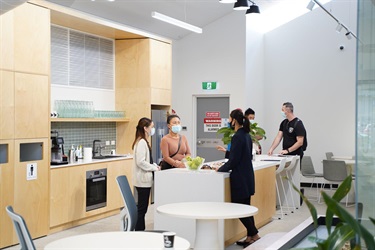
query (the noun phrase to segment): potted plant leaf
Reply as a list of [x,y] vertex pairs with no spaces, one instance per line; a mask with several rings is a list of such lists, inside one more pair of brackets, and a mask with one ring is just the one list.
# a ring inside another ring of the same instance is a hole
[[[316,247],[307,249],[326,250],[355,249],[361,249],[361,240],[365,243],[367,249],[375,249],[375,243],[374,236],[357,220],[344,208],[339,203],[348,193],[350,191],[352,182],[352,176],[348,176],[339,186],[331,198],[323,190],[322,195],[324,201],[327,206],[325,219],[328,236],[326,239],[319,239],[316,228],[318,227],[317,211],[313,204],[293,185],[294,190],[298,192],[303,199],[311,214],[314,223],[315,231],[315,236],[308,237],[308,239],[316,244]],[[332,222],[335,215],[340,221],[332,230]],[[375,220],[371,217],[370,219],[374,225],[375,224]]]
[[[266,139],[266,133],[264,129],[258,126],[258,123],[254,122],[252,123],[250,123],[250,135],[254,143],[259,144],[259,140],[264,139],[262,138]],[[224,145],[228,145],[231,141],[231,139],[235,132],[232,128],[228,127],[221,127],[217,132],[217,134],[223,134],[223,136],[222,140],[224,144]]]

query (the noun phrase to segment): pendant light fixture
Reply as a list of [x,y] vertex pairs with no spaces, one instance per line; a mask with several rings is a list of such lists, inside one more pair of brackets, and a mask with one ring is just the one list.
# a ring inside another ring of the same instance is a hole
[[254,2],[246,12],[246,14],[250,14],[255,13],[260,14],[260,10],[258,6],[257,6]]
[[245,10],[249,8],[250,7],[249,4],[248,0],[237,0],[235,4],[234,5],[233,9],[236,10]]

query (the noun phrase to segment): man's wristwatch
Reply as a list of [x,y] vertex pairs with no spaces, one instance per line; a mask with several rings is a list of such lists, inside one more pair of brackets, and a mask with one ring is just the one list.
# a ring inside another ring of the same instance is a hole
[[289,150],[290,149],[286,149],[287,152],[290,153]]

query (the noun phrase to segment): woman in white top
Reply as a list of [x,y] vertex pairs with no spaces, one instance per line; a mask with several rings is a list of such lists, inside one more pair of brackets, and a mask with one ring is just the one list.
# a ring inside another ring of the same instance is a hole
[[133,172],[133,183],[137,191],[138,195],[138,202],[137,207],[138,213],[138,217],[135,229],[137,231],[141,231],[145,230],[145,215],[147,211],[149,202],[151,188],[153,181],[153,171],[161,170],[157,164],[153,163],[151,148],[147,140],[148,137],[153,135],[155,132],[154,124],[151,119],[145,117],[140,119],[136,128],[135,140],[134,141],[132,147],[134,149]]

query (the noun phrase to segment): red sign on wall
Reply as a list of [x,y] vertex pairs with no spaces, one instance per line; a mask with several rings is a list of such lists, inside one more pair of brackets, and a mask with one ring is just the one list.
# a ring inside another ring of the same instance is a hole
[[210,112],[206,112],[206,117],[209,118],[220,118],[220,112],[212,111],[208,111]]

